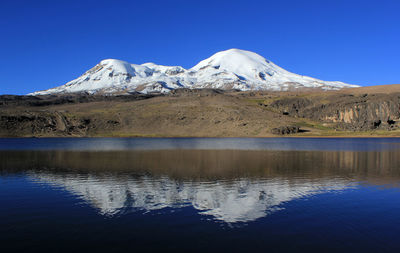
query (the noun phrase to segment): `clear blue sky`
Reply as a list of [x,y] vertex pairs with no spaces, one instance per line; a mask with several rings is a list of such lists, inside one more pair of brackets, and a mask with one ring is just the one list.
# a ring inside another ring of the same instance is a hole
[[338,80],[353,84],[370,85],[400,83],[400,0],[358,1],[324,0],[224,1],[220,0],[176,1],[120,1],[112,0],[78,1],[2,0],[0,8],[0,94],[22,94],[61,85],[77,77],[103,59],[114,58],[138,64],[149,62],[165,65],[179,65],[189,68],[218,51],[234,48],[238,48],[256,52],[289,71],[326,80]]

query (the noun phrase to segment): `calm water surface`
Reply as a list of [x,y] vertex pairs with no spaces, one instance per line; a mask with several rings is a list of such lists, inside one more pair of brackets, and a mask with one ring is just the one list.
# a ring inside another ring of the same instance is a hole
[[400,139],[309,139],[275,138],[269,139],[203,138],[151,139],[131,138],[71,139],[0,139],[0,252],[69,252],[73,251],[116,252],[168,251],[191,252],[400,252]]

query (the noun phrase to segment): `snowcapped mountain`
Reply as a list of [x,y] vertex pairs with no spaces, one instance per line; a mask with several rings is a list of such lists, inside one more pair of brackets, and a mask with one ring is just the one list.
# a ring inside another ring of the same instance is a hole
[[139,65],[113,59],[104,60],[78,78],[58,87],[43,91],[34,92],[29,95],[39,95],[63,93],[73,93],[86,92],[90,94],[126,94],[134,92],[148,93],[155,92],[166,92],[178,88],[207,88],[253,90],[274,90],[278,91],[305,88],[320,88],[326,90],[334,90],[359,86],[335,81],[325,81],[288,72],[258,54],[248,51],[236,49],[232,49],[219,52],[209,58],[202,61],[190,69],[185,69],[179,66],[165,66],[148,63]]

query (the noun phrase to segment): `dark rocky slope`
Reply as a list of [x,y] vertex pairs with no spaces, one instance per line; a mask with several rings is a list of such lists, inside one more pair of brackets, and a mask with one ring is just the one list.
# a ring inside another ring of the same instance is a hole
[[400,113],[400,93],[392,94],[363,94],[359,95],[349,94],[334,94],[326,96],[292,97],[286,97],[278,99],[270,104],[271,107],[287,115],[300,118],[307,118],[326,123],[335,123],[331,125],[338,129],[362,131],[366,130],[381,129],[391,130],[399,127]]

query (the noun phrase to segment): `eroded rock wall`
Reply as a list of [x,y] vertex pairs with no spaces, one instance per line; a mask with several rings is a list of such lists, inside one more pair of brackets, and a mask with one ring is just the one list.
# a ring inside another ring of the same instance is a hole
[[353,130],[390,129],[394,129],[399,127],[400,115],[400,94],[365,94],[361,95],[341,94],[334,94],[334,95],[319,97],[293,97],[278,99],[270,104],[270,106],[285,115],[289,115],[294,117],[307,118],[324,122],[335,123],[337,128],[341,128],[349,130]]

